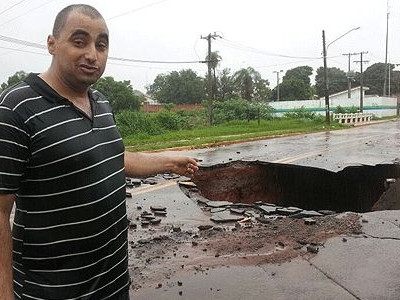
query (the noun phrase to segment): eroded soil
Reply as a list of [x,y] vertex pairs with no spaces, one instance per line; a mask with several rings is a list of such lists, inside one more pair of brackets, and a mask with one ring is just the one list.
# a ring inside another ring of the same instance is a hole
[[[161,281],[168,279],[173,275],[191,270],[202,271],[219,266],[252,265],[271,263],[281,263],[292,259],[298,256],[310,257],[317,254],[320,247],[324,247],[324,243],[328,238],[339,235],[352,235],[361,233],[361,226],[358,214],[348,213],[339,216],[335,215],[316,217],[316,225],[306,225],[303,219],[293,219],[289,217],[275,220],[266,225],[258,222],[241,223],[233,223],[217,226],[202,231],[195,227],[190,230],[183,230],[179,227],[166,225],[154,226],[144,230],[148,232],[145,239],[135,240],[137,229],[130,228],[129,232],[130,238],[129,254],[130,273],[132,280],[132,289],[151,287],[157,288]],[[343,242],[347,242],[344,237]]]

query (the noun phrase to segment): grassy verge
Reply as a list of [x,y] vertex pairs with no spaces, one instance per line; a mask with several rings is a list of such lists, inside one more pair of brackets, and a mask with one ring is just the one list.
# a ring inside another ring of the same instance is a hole
[[[323,120],[319,119],[315,120],[301,119],[283,119],[266,120],[262,120],[259,125],[257,121],[239,121],[231,122],[226,124],[189,130],[173,131],[164,134],[154,135],[141,134],[124,138],[124,142],[128,151],[146,151],[155,150],[178,147],[200,147],[204,145],[216,144],[224,142],[228,142],[246,140],[297,133],[302,133],[324,131],[326,130],[326,126]],[[348,127],[347,126],[334,123],[329,129],[331,130]]]

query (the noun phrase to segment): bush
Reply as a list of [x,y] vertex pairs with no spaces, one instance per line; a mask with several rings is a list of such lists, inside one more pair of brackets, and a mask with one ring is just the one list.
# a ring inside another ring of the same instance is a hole
[[265,103],[261,102],[250,102],[246,100],[242,99],[229,99],[231,100],[215,102],[214,107],[214,120],[216,124],[219,124],[236,120],[252,120],[260,118],[265,119],[272,119],[273,108]]
[[284,117],[288,118],[299,119],[309,119],[313,120],[317,118],[317,116],[315,112],[307,110],[306,110],[303,105],[301,108],[295,109],[291,112],[288,112],[284,114]]
[[353,105],[352,107],[348,108],[344,108],[339,105],[340,106],[337,106],[334,112],[335,113],[343,113],[341,114],[346,113],[355,113],[359,112],[359,108]]
[[159,124],[159,123],[154,121],[150,114],[136,111],[123,111],[116,115],[116,123],[121,135],[124,137],[131,135],[140,134],[149,134],[151,135],[160,134],[164,132],[163,128]]
[[160,127],[165,129],[168,130],[178,130],[182,129],[182,118],[175,112],[168,110],[164,109],[154,114],[153,117]]

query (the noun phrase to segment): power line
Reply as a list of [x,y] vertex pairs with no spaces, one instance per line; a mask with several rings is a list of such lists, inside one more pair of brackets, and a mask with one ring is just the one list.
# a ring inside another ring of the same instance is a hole
[[31,42],[24,40],[18,39],[11,37],[0,35],[0,40],[3,41],[16,44],[27,46],[40,49],[47,49],[47,47],[45,45],[37,43]]
[[0,12],[0,16],[1,15],[6,12],[10,10],[21,3],[27,0],[22,0],[18,2],[4,10]]
[[1,49],[9,50],[14,51],[23,52],[28,53],[42,55],[47,56],[50,54],[45,53],[41,53],[27,50],[19,49],[12,48],[0,46]]
[[269,52],[248,46],[223,38],[222,37],[222,41],[218,41],[218,43],[229,47],[234,48],[239,50],[252,52],[269,56],[280,57],[285,58],[306,59],[319,59],[322,57],[311,57],[297,56],[293,56],[282,54]]
[[107,21],[129,14],[137,11],[142,10],[146,8],[160,4],[160,3],[168,1],[169,0],[162,0],[157,2],[151,3],[149,4],[132,10],[127,12],[122,13],[118,15],[108,18]]
[[[142,63],[167,64],[188,64],[205,63],[208,61],[172,61],[150,60],[146,60],[127,58],[115,57],[109,56],[108,60],[121,61],[129,62]],[[40,49],[46,49],[48,48],[44,45],[37,43],[27,41],[6,36],[0,35],[0,41],[3,41],[16,44],[27,46]]]
[[44,6],[50,3],[56,1],[54,0],[49,0],[51,1],[47,1],[47,2],[33,8],[24,13],[13,18],[7,21],[0,24],[0,27],[13,21],[21,17],[26,15],[27,14]]
[[114,57],[109,56],[108,58],[109,60],[124,61],[128,62],[145,63],[165,64],[189,64],[200,63],[204,63],[207,61],[169,61],[151,60],[143,60],[126,58]]

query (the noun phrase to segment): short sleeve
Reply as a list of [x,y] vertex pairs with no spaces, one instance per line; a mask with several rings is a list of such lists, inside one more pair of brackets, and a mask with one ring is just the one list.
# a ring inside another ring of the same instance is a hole
[[0,194],[12,194],[18,191],[20,182],[23,177],[29,156],[29,144],[30,138],[24,123],[18,114],[8,107],[0,104]]

